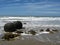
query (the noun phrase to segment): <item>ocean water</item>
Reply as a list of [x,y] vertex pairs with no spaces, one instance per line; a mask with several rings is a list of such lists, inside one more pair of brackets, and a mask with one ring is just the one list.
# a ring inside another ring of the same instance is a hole
[[[0,30],[4,25],[5,24],[9,22],[17,21],[21,21],[23,23],[23,26],[28,27],[37,27],[35,26],[42,27],[60,27],[60,17],[0,17]],[[25,26],[24,24],[25,22],[26,24]]]
[[[4,25],[9,22],[17,21],[21,21],[23,23],[23,27],[27,28],[28,29],[40,30],[41,28],[45,28],[43,29],[48,28],[55,28],[59,30],[60,31],[60,17],[0,17],[0,36],[3,32],[4,34]],[[44,41],[47,42],[45,41],[49,42],[47,41],[60,43],[60,32],[59,33],[53,34],[43,34],[33,37],[35,38],[39,41],[43,41],[44,43]],[[27,24],[24,24],[25,23]]]

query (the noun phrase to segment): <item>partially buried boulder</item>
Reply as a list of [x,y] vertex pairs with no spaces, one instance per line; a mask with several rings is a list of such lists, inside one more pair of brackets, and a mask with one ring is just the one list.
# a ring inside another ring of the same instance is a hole
[[6,23],[4,26],[4,31],[7,32],[12,32],[16,31],[15,25],[12,23]]
[[17,21],[13,22],[13,23],[16,29],[22,29],[22,22],[20,21]]

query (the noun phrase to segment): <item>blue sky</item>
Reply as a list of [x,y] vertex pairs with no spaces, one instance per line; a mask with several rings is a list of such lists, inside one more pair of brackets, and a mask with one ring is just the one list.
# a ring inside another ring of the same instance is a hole
[[0,16],[60,16],[60,0],[0,0]]

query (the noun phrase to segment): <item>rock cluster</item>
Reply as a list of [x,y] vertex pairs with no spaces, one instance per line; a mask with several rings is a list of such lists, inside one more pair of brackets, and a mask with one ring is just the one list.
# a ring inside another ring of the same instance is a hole
[[4,25],[4,31],[7,32],[13,32],[17,30],[15,29],[22,29],[22,22],[18,21],[14,21],[16,22],[11,23],[13,22],[7,23]]

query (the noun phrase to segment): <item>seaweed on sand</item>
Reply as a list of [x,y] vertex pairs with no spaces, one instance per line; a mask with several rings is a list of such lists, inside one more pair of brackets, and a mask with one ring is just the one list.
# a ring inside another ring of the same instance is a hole
[[30,34],[35,35],[37,33],[33,30],[28,31]]
[[5,33],[3,37],[1,38],[5,40],[6,40],[10,41],[9,40],[13,39],[18,36],[21,36],[19,34],[7,33]]

